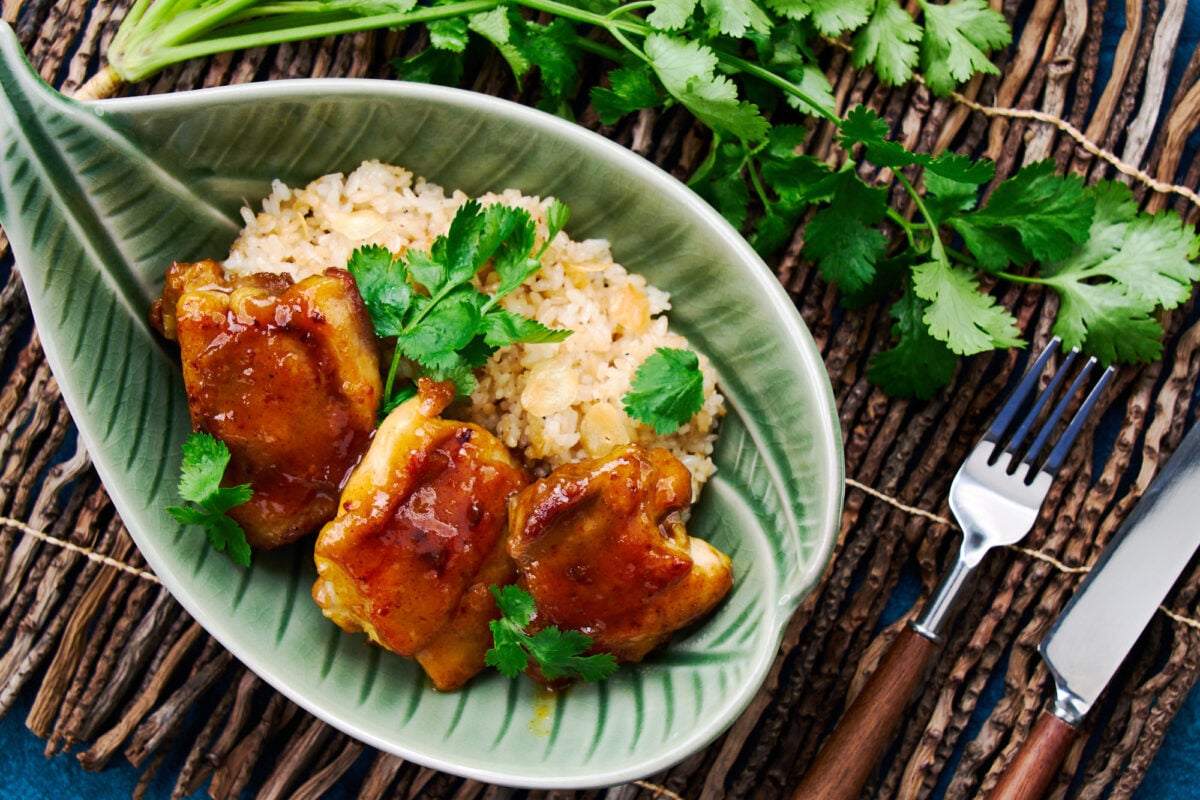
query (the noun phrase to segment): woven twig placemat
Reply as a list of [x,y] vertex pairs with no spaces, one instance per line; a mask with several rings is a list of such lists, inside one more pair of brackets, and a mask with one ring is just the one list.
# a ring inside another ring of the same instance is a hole
[[[336,784],[361,797],[560,797],[572,793],[513,791],[440,774],[373,751],[309,716],[242,667],[183,612],[141,560],[74,436],[73,427],[42,354],[7,243],[0,239],[8,281],[0,296],[0,349],[7,376],[0,404],[0,714],[23,695],[33,697],[27,723],[54,756],[78,758],[81,769],[102,769],[114,759],[128,759],[149,777],[167,768],[178,795],[206,786],[212,797],[315,797]],[[950,478],[993,411],[1004,379],[1023,365],[1023,355],[1008,353],[966,361],[952,388],[923,403],[888,399],[864,380],[865,365],[886,343],[891,320],[881,310],[841,311],[834,291],[799,254],[799,237],[770,262],[817,340],[832,381],[844,433],[848,484],[837,552],[825,579],[794,616],[768,680],[743,716],[712,746],[665,773],[619,788],[576,793],[581,797],[779,798],[786,795],[905,619],[888,603],[898,585],[919,586],[917,603],[931,591],[958,543],[945,503]],[[1164,361],[1122,371],[1105,400],[1109,438],[1085,435],[1026,542],[986,561],[979,585],[867,794],[877,798],[976,797],[995,781],[1046,700],[1047,676],[1033,649],[1084,573],[1183,435],[1200,373],[1200,331],[1190,306],[1168,313]],[[1109,60],[1101,58],[1106,2],[1038,0],[1002,5],[1007,18],[1022,20],[1014,47],[999,59],[1002,77],[974,80],[952,99],[935,99],[920,84],[893,90],[852,69],[847,55],[831,42],[823,56],[842,108],[864,101],[895,122],[906,147],[989,155],[1002,178],[1045,156],[1090,178],[1123,177],[1147,209],[1173,208],[1195,223],[1200,164],[1185,146],[1200,117],[1200,53],[1183,65],[1177,90],[1166,89],[1186,2],[1115,2],[1127,25]],[[1052,797],[1127,798],[1138,785],[1200,669],[1196,569],[1175,588],[1085,730]],[[299,75],[392,77],[387,61],[405,48],[403,34],[375,33],[227,55],[174,68],[130,91],[146,94]],[[96,69],[126,5],[112,0],[8,0],[4,7],[32,62],[46,80],[70,94]],[[682,112],[645,112],[619,127],[603,128],[581,100],[580,121],[685,179],[704,152],[706,132]],[[1034,287],[1015,287],[1001,298],[1037,345],[1048,338],[1050,297]],[[525,99],[498,61],[468,79],[468,88],[519,100]],[[822,126],[810,138],[809,153],[828,155],[833,133]]]

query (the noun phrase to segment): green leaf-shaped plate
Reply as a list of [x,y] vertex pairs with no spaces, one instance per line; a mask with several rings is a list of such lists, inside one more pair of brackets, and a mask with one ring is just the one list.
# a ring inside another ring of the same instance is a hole
[[[79,104],[57,95],[31,72],[11,31],[0,27],[0,218],[17,258],[51,367],[114,504],[151,566],[189,612],[244,663],[299,704],[362,741],[422,764],[479,780],[515,786],[574,788],[620,783],[653,774],[704,747],[731,724],[761,686],[790,615],[819,578],[833,549],[842,491],[841,443],[827,377],[812,339],[776,279],[734,230],[679,182],[625,149],[582,128],[521,106],[469,92],[380,80],[298,80]],[[598,685],[579,685],[550,700],[529,682],[485,674],[457,693],[435,693],[413,664],[340,632],[311,602],[311,546],[297,546],[262,557],[246,572],[209,548],[198,529],[182,529],[163,509],[173,501],[188,414],[176,357],[149,328],[146,313],[170,261],[226,256],[244,204],[257,204],[277,177],[295,186],[332,171],[349,171],[368,158],[400,164],[445,186],[474,194],[511,187],[564,200],[572,209],[571,236],[609,238],[617,259],[673,294],[672,325],[714,360],[730,407],[716,457],[719,470],[693,514],[691,530],[732,555],[737,586],[717,612],[644,662]]]

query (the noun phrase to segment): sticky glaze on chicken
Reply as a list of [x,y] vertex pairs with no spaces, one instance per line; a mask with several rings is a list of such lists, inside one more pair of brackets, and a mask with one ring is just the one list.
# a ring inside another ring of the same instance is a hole
[[167,338],[179,341],[183,372],[193,426],[225,442],[232,457],[224,478],[226,485],[250,482],[254,493],[249,502],[228,512],[243,527],[252,548],[273,548],[314,531],[335,515],[340,486],[365,449],[375,425],[382,390],[373,327],[350,273],[336,268],[294,284],[288,276],[267,274],[228,278],[218,263],[209,260],[175,264],[169,269],[162,299],[152,308],[152,322]]
[[687,535],[680,514],[691,502],[691,480],[687,468],[665,449],[629,445],[616,448],[608,456],[563,466],[520,492],[511,502],[509,552],[519,566],[520,583],[537,602],[534,630],[550,626],[578,630],[593,638],[593,650],[611,652],[621,661],[638,661],[676,631],[709,612],[733,586],[730,559],[705,542]]
[[418,396],[395,409],[382,424],[365,456],[345,486],[337,517],[323,528],[317,539],[315,558],[318,575],[312,594],[325,615],[348,632],[364,631],[374,641],[399,654],[416,658],[440,690],[456,688],[482,669],[491,638],[488,623],[498,613],[488,587],[514,582],[514,567],[505,550],[508,498],[530,480],[500,441],[480,426],[438,418],[454,396],[453,386],[420,379]]

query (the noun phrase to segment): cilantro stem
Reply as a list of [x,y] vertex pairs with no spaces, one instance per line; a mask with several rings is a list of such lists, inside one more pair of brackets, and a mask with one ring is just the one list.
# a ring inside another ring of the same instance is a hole
[[[900,171],[894,169],[893,174],[904,187],[913,200],[925,220],[930,220],[934,219],[924,202],[922,198],[913,185]],[[937,262],[949,265],[949,259],[944,244],[937,232],[928,223],[924,226],[929,228],[932,234],[930,238],[930,253]]]
[[606,15],[609,18],[615,18],[643,8],[654,8],[657,4],[652,0],[642,0],[639,2],[632,2],[618,7],[614,9]]
[[1033,276],[1028,276],[1002,271],[991,274],[993,274],[1002,279],[1017,283],[1033,285],[1054,285],[1055,282]]
[[385,404],[390,403],[393,393],[393,389],[401,357],[401,352],[398,346],[394,350],[387,377],[385,383],[383,396]]
[[916,238],[916,231],[923,229],[928,230],[928,226],[918,223],[914,223],[907,219],[893,208],[889,207],[887,213],[889,219],[903,231],[910,247],[915,250],[919,250]]
[[757,64],[728,53],[718,52],[719,59],[728,65],[774,86],[788,93],[801,100],[826,120],[835,124],[841,123],[842,119],[835,111],[826,107],[803,91],[799,85]]
[[745,154],[743,162],[752,185],[764,208],[769,208],[771,205],[771,201],[758,173],[755,166],[752,152],[744,140],[741,140]]
[[549,0],[515,0],[517,4],[534,10],[541,11],[578,22],[595,25],[603,28],[612,33],[617,30],[644,37],[654,30],[644,22],[612,18],[608,15],[602,15],[573,6]]
[[[370,29],[400,27],[488,11],[505,4],[502,0],[467,0],[403,12],[363,15],[354,13],[354,3],[335,8],[351,16],[296,25],[291,24],[297,17],[310,18],[305,12],[308,3],[299,6],[297,11],[284,13],[285,2],[276,3],[269,7],[277,16],[275,25],[268,24],[256,15],[251,19],[242,13],[257,0],[221,0],[213,5],[193,8],[163,0],[157,3],[148,0],[134,9],[139,13],[132,28],[121,27],[128,35],[117,37],[109,51],[109,61],[124,80],[133,82],[143,79],[174,63],[224,52],[357,32]],[[159,23],[173,14],[179,14],[160,28]]]
[[708,152],[704,160],[696,169],[687,182],[689,187],[695,187],[705,180],[715,165],[716,161],[717,153],[721,143],[721,137],[719,131],[713,130]]
[[572,44],[579,49],[613,62],[620,62],[623,52],[615,48],[581,35],[577,35],[572,39]]

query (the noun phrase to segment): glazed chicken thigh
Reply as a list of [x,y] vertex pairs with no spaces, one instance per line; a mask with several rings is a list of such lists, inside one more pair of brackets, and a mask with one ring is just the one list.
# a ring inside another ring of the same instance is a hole
[[581,631],[593,639],[593,652],[612,652],[621,661],[638,661],[675,632],[708,612],[726,595],[732,585],[731,560],[704,541],[688,536],[680,514],[691,502],[691,480],[687,468],[665,449],[628,445],[616,448],[606,457],[565,465],[518,493],[510,506],[509,552],[518,565],[521,586],[531,594],[538,606],[533,629],[551,626]]
[[224,484],[251,483],[253,498],[228,512],[244,528],[249,544],[257,550],[279,546],[315,530],[335,514],[340,486],[365,449],[375,425],[382,390],[373,327],[350,273],[336,268],[294,284],[289,276],[270,274],[228,277],[215,260],[171,265],[162,298],[151,311],[152,322],[166,338],[178,341],[193,427],[223,441],[232,453]]
[[396,409],[385,419],[365,456],[345,486],[337,517],[323,528],[317,539],[315,558],[318,575],[312,594],[325,615],[348,632],[362,631],[383,647],[418,661],[440,690],[457,688],[482,669],[491,638],[488,622],[499,614],[488,586],[512,583],[517,576],[505,549],[508,498],[529,482],[529,477],[499,440],[477,425],[438,418],[454,396],[453,384],[420,379],[418,395]]

